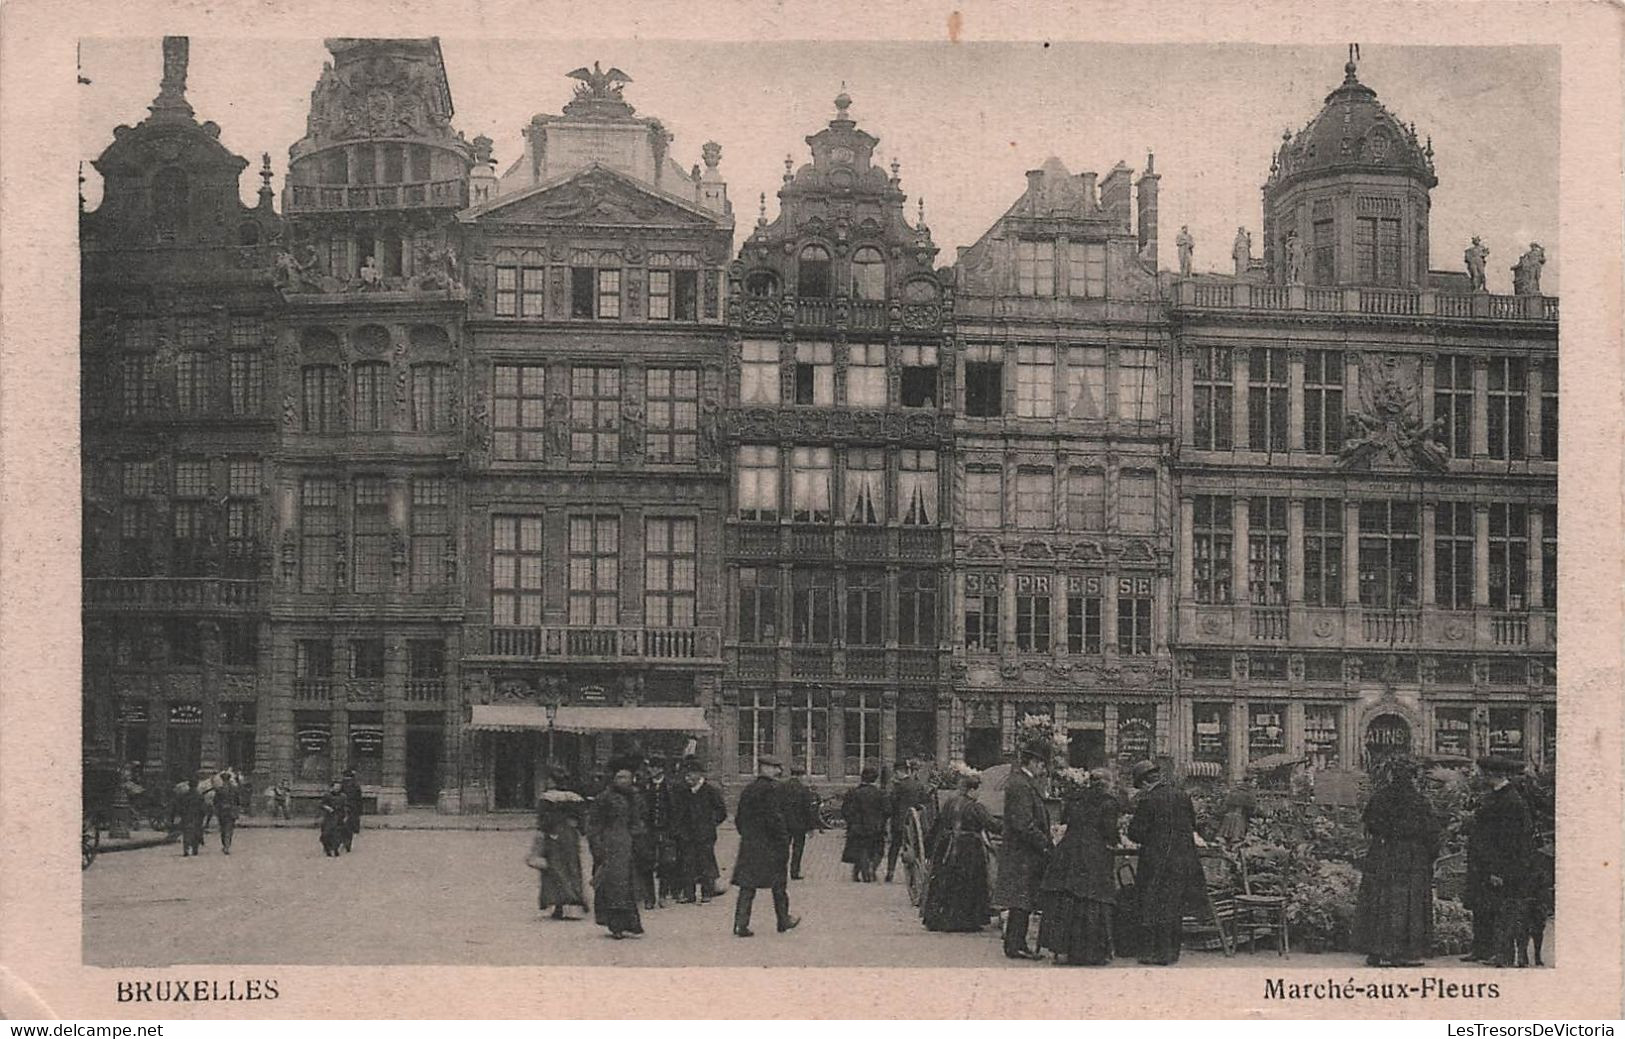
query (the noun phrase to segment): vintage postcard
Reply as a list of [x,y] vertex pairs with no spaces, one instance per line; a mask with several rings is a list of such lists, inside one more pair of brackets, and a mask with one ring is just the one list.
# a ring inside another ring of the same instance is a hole
[[542,7],[473,1],[339,11],[315,6],[8,7],[4,24],[4,515],[4,871],[0,1010],[12,1017],[1617,1017],[1621,1010],[1620,29],[1616,10],[1578,4],[1269,5],[738,4]]

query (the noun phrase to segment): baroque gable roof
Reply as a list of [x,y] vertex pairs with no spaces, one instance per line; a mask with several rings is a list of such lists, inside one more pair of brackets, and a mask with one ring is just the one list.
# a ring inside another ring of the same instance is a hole
[[657,189],[634,177],[596,162],[586,167],[463,211],[458,218],[465,223],[554,223],[628,225],[673,224],[715,228],[731,227],[731,220],[682,197]]

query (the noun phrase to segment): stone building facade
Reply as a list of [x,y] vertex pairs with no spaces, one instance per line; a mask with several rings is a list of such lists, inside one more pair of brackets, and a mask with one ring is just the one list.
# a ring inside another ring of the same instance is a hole
[[1054,157],[1028,174],[1026,191],[975,244],[961,250],[955,270],[956,403],[954,683],[950,712],[951,751],[978,768],[1006,759],[1021,715],[1047,715],[1069,732],[1072,764],[1089,767],[1167,752],[1173,694],[1171,660],[1172,490],[1169,466],[1174,430],[1172,341],[1156,273],[1158,179],[1149,156],[1133,200],[1132,172],[1121,162],[1099,183],[1094,172],[1073,175]]
[[873,163],[877,138],[857,127],[844,93],[828,126],[807,138],[813,160],[798,167],[787,156],[778,217],[769,223],[765,204],[731,275],[724,436],[733,481],[725,535],[726,587],[730,590],[718,755],[728,773],[749,774],[759,754],[776,753],[818,778],[841,782],[902,755],[945,758],[948,752],[946,623],[952,558],[949,521],[953,360],[947,336],[953,300],[933,266],[937,251],[922,217],[910,225],[896,161],[889,171]]
[[1319,768],[1361,768],[1391,750],[1465,756],[1491,752],[1547,763],[1555,756],[1557,413],[1557,300],[1538,295],[1538,277],[1516,296],[1491,295],[1456,274],[1427,270],[1432,149],[1384,109],[1350,64],[1317,118],[1282,144],[1263,192],[1268,255],[1261,264],[1238,239],[1231,276],[1177,280],[1169,303],[1178,352],[1178,596],[1174,648],[1180,674],[1173,746],[1180,764],[1196,775],[1233,777],[1261,759],[1306,759]]

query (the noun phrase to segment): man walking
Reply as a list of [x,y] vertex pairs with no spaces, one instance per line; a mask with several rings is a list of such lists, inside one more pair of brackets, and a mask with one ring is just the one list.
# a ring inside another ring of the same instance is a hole
[[241,788],[232,772],[228,770],[217,776],[215,795],[215,813],[218,821],[221,846],[223,854],[230,855],[235,828],[240,810],[239,796]]
[[1489,787],[1473,817],[1467,850],[1467,874],[1464,902],[1473,914],[1473,946],[1465,961],[1481,961],[1494,967],[1509,967],[1515,964],[1515,944],[1527,916],[1527,897],[1534,850],[1531,811],[1510,779],[1522,770],[1521,763],[1497,756],[1480,757],[1478,767]]
[[1188,794],[1166,782],[1158,765],[1150,760],[1135,764],[1132,776],[1141,789],[1128,831],[1129,838],[1139,845],[1136,884],[1142,923],[1150,951],[1138,961],[1147,965],[1169,965],[1179,960],[1182,941],[1181,923],[1187,909],[1200,900],[1205,882],[1195,843],[1195,810]]
[[200,851],[203,841],[203,831],[206,806],[196,777],[187,781],[185,788],[178,796],[174,812],[178,817],[182,837],[183,857],[196,856]]
[[341,788],[346,804],[346,824],[342,841],[343,851],[349,852],[353,850],[353,842],[361,827],[363,796],[362,787],[353,768],[346,768],[342,775]]
[[783,796],[785,820],[789,831],[790,847],[790,880],[802,879],[802,860],[808,834],[814,830],[823,828],[818,817],[818,803],[816,794],[801,780],[807,770],[799,765],[791,768],[791,777],[781,783],[780,788]]
[[1004,953],[1007,958],[1040,960],[1042,956],[1026,947],[1030,914],[1037,906],[1039,892],[1052,846],[1048,811],[1037,783],[1047,767],[1047,754],[1038,748],[1024,748],[1020,753],[1020,766],[1011,772],[1004,791],[1003,814],[1004,836],[999,856],[994,903],[1008,909],[1004,938]]
[[884,852],[886,817],[885,796],[876,784],[878,773],[872,765],[861,769],[859,786],[848,792],[843,801],[841,813],[847,824],[842,861],[852,866],[852,881],[857,882],[875,882],[878,860]]
[[[922,782],[915,777],[912,761],[901,761],[896,764],[891,790],[890,805],[890,840],[885,878],[886,883],[893,882],[896,866],[901,848],[907,839],[909,818],[912,810],[917,807],[923,810],[930,804],[930,794]],[[929,827],[929,820],[922,816],[922,835]]]
[[673,784],[666,774],[664,757],[657,755],[650,758],[646,788],[645,823],[653,858],[655,900],[653,908],[663,908],[667,897],[675,893],[677,870],[677,857],[673,827]]
[[694,902],[697,887],[699,903],[707,903],[719,892],[715,886],[720,874],[715,854],[718,827],[727,817],[725,802],[716,787],[708,782],[704,765],[696,760],[686,764],[686,789],[680,799],[681,811],[675,814],[683,886],[679,901]]
[[782,763],[774,756],[759,757],[757,778],[741,793],[735,818],[741,841],[731,881],[738,889],[733,928],[734,937],[753,937],[750,925],[753,901],[758,888],[765,887],[771,890],[778,932],[783,933],[797,926],[801,920],[790,914],[786,872],[790,834],[785,817],[786,806],[785,791],[775,782],[783,771]]

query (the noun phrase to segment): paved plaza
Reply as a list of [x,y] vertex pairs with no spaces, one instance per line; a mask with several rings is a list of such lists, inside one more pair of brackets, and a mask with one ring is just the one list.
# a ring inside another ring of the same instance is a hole
[[[947,966],[1055,970],[1046,964],[1006,960],[991,926],[984,934],[934,934],[923,929],[901,883],[853,884],[839,860],[842,834],[832,831],[810,839],[804,879],[791,884],[792,908],[804,921],[796,931],[778,936],[766,892],[758,895],[753,939],[730,936],[733,892],[708,904],[645,911],[643,938],[616,942],[590,920],[556,923],[537,910],[535,874],[522,863],[532,835],[526,831],[365,829],[351,854],[334,860],[321,855],[314,828],[242,828],[229,858],[221,854],[213,832],[202,856],[183,859],[176,844],[105,855],[83,874],[84,960],[96,966],[161,966],[210,962],[367,965],[796,966]],[[1243,967],[1279,969],[1277,958],[1268,948],[1226,959],[1219,953],[1187,951],[1180,968]],[[1294,966],[1359,967],[1356,954],[1292,954]],[[717,852],[726,874],[737,836],[725,830]],[[1453,957],[1434,960],[1430,968],[1463,967]],[[1555,960],[1548,934],[1548,963]]]

